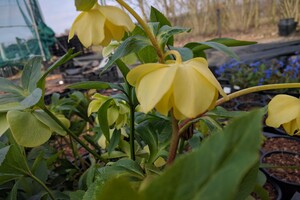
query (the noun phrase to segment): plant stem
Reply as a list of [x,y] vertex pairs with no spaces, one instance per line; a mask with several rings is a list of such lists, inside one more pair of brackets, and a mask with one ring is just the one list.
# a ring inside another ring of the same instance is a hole
[[135,131],[135,115],[134,117],[135,113],[135,109],[133,105],[131,103],[130,105],[130,158],[135,161],[135,150],[134,143],[135,139],[134,135]]
[[72,131],[65,127],[65,125],[53,114],[50,110],[49,111],[47,107],[44,106],[40,108],[47,113],[54,121],[60,125],[62,129],[66,131],[68,135],[69,135],[75,140],[90,153],[96,158],[100,160],[105,162],[104,159],[93,150],[90,148],[77,137]]
[[33,179],[45,189],[49,195],[52,200],[55,200],[55,197],[54,196],[48,187],[38,178],[31,173],[28,173],[29,176]]
[[268,90],[284,89],[293,88],[300,88],[300,83],[283,83],[281,84],[272,84],[257,86],[252,87],[244,89],[241,90],[228,95],[227,97],[224,97],[220,99],[217,101],[215,106],[217,106],[230,100],[238,97],[243,95],[255,92],[263,91]]
[[119,4],[125,8],[138,22],[143,28],[151,42],[153,46],[156,50],[159,58],[160,63],[163,63],[163,53],[155,37],[151,31],[148,26],[142,18],[130,7],[127,3],[122,0],[116,0]]
[[[228,101],[238,97],[244,95],[251,93],[268,90],[284,89],[295,88],[300,88],[300,83],[283,83],[279,84],[272,84],[257,86],[252,87],[244,89],[241,90],[228,95],[216,101],[215,107],[216,106],[218,106]],[[179,126],[179,135],[184,132],[185,129],[189,127],[188,124],[192,122],[195,118],[192,119],[187,119],[182,122]],[[203,113],[195,117],[197,118],[203,115],[205,113]]]
[[174,116],[172,111],[171,110],[172,126],[172,134],[170,146],[168,159],[167,161],[167,165],[171,165],[176,157],[177,151],[179,140],[179,134],[178,121]]

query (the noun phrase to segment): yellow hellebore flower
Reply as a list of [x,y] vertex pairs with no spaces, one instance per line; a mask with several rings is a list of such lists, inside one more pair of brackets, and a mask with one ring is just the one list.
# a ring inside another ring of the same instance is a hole
[[106,46],[112,41],[110,40],[115,40],[119,41],[123,38],[125,31],[128,32],[132,31],[135,27],[134,23],[133,23],[128,15],[124,11],[117,7],[111,6],[101,6],[96,3],[94,7],[90,10],[81,12],[78,17],[74,21],[70,30],[69,36],[69,40],[73,38],[75,33],[76,33],[78,37],[82,44],[86,47],[93,45],[99,45]]
[[272,127],[277,128],[281,125],[282,125],[285,131],[290,135],[300,135],[300,99],[292,96],[286,95],[277,95],[272,99],[268,105],[268,116],[266,120],[267,125]]
[[[114,125],[115,129],[120,129],[124,126],[125,126],[128,120],[128,116],[130,111],[129,107],[123,102],[121,101],[118,102],[114,100],[109,104],[111,104],[107,111],[107,118],[109,126]],[[110,97],[102,95],[98,93],[97,93],[92,96],[93,99],[95,99],[91,101],[88,108],[88,116],[89,116],[94,112],[98,112],[98,111],[104,103],[110,99],[112,99]]]
[[130,84],[136,87],[136,94],[141,106],[141,110],[146,113],[155,107],[157,111],[164,115],[167,115],[169,110],[173,107],[173,112],[176,119],[193,118],[209,109],[213,108],[218,97],[218,92],[220,92],[222,96],[226,96],[221,86],[209,69],[207,61],[203,58],[196,58],[183,62],[182,63],[180,54],[176,51],[170,51],[165,55],[174,54],[176,57],[176,61],[168,64],[150,63],[140,65],[130,71],[127,76],[127,79]]

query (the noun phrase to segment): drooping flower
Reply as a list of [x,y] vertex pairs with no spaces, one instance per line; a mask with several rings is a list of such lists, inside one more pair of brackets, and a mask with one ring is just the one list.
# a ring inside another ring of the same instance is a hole
[[[130,111],[128,106],[122,101],[117,101],[113,98],[112,100],[109,107],[107,111],[107,115],[108,125],[111,126],[113,125],[116,129],[118,129],[122,128],[126,124],[128,120],[128,116]],[[106,101],[111,100],[111,98],[107,96],[105,96],[97,93],[92,96],[93,99],[89,105],[88,110],[88,116],[90,116],[92,112],[97,112]]]
[[266,123],[267,125],[272,127],[277,128],[281,125],[282,125],[285,131],[290,135],[300,135],[300,99],[297,98],[292,96],[286,95],[277,95],[272,99],[268,105],[268,118],[266,119]]
[[147,113],[154,108],[163,115],[167,115],[170,110],[173,109],[174,116],[178,119],[193,118],[209,109],[213,108],[218,97],[218,93],[220,92],[222,96],[226,96],[221,86],[209,69],[207,61],[203,58],[196,58],[183,62],[181,61],[181,57],[179,53],[175,51],[171,51],[166,54],[172,54],[176,55],[176,61],[165,64],[153,63],[142,64],[133,69],[128,73],[127,78],[128,82],[135,87],[138,100],[139,100],[142,111]]
[[78,17],[74,21],[70,30],[69,36],[69,40],[73,38],[75,33],[76,33],[78,37],[82,44],[86,47],[93,45],[99,45],[106,46],[113,40],[120,41],[123,37],[125,32],[129,32],[133,30],[135,26],[128,15],[124,11],[117,7],[111,6],[101,6],[96,3],[94,7],[90,10],[81,12]]

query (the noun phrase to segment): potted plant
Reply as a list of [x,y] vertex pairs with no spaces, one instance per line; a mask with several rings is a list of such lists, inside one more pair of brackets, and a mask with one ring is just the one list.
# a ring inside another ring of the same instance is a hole
[[[283,193],[283,198],[285,199],[289,199],[293,196],[296,191],[300,192],[300,181],[299,179],[300,175],[299,170],[295,169],[300,166],[300,154],[298,153],[294,153],[282,151],[270,151],[272,152],[265,153],[261,158],[261,163],[266,164],[272,165],[274,167],[270,168],[264,168],[265,173],[275,181],[276,181],[281,188],[281,189]],[[297,167],[295,168],[292,167]]]
[[[24,67],[18,83],[0,77],[0,198],[19,199],[124,199],[150,200],[155,199],[178,199],[183,200],[207,198],[212,199],[246,199],[256,187],[259,174],[259,159],[262,140],[261,134],[264,109],[258,109],[248,112],[230,112],[222,108],[222,104],[243,95],[264,90],[287,88],[300,88],[300,83],[289,83],[264,85],[243,89],[229,94],[225,93],[221,85],[209,69],[204,50],[212,48],[216,48],[237,59],[237,55],[228,47],[255,44],[253,42],[222,38],[201,42],[190,42],[181,47],[174,46],[174,35],[181,33],[188,33],[191,29],[173,26],[165,16],[155,8],[151,8],[150,23],[146,23],[124,0],[115,0],[123,9],[98,3],[94,0],[75,0],[76,9],[81,12],[74,22],[70,31],[70,40],[76,34],[84,46],[99,45],[111,49],[108,61],[103,68],[104,72],[116,65],[122,73],[123,82],[119,83],[96,81],[85,81],[70,85],[72,93],[62,98],[57,94],[52,94],[50,103],[45,103],[45,79],[51,72],[78,55],[71,49],[45,71],[42,70],[42,60],[38,57],[32,58]],[[133,55],[138,59],[137,66],[132,68],[124,57]],[[136,25],[124,10],[128,11],[136,20]],[[108,96],[103,94],[106,90],[114,91]]]

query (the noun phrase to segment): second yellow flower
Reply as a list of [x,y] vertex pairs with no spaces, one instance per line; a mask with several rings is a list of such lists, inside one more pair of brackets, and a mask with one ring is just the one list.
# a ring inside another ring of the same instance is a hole
[[209,69],[207,61],[203,58],[196,58],[183,62],[181,60],[180,54],[175,51],[171,51],[172,54],[176,55],[176,61],[168,64],[152,63],[143,64],[131,70],[127,75],[127,79],[130,84],[136,87],[136,93],[143,112],[148,112],[155,107],[157,111],[166,116],[172,107],[176,119],[193,118],[209,109],[213,108],[218,97],[218,93],[220,92],[222,96],[226,96],[221,86]]

